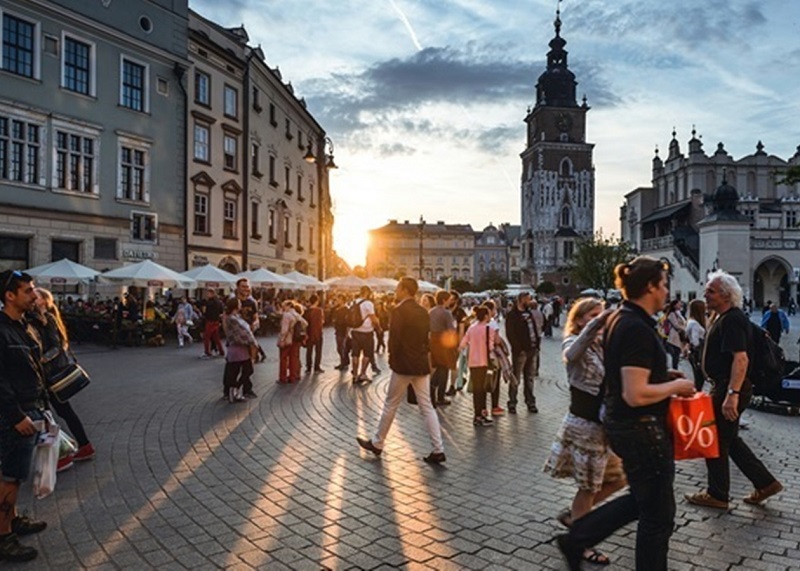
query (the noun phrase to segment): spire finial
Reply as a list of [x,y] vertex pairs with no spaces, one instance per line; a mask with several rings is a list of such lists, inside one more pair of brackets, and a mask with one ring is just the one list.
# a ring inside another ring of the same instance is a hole
[[693,124],[691,134],[692,132],[692,137],[695,138],[696,134],[696,128],[695,124]]
[[560,12],[560,8],[561,0],[558,0],[557,5],[556,18],[554,24],[555,28],[556,36],[559,36],[561,27]]
[[677,134],[675,126],[673,126],[672,134],[672,138],[675,139]]

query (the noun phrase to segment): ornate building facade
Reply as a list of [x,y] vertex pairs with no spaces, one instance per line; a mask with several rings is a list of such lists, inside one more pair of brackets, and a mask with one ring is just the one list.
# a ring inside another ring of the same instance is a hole
[[568,288],[570,279],[566,267],[576,248],[579,240],[593,235],[595,200],[595,175],[593,161],[593,144],[586,142],[587,112],[589,108],[584,97],[582,104],[578,104],[576,97],[577,80],[568,67],[566,41],[560,36],[561,20],[558,12],[555,22],[555,37],[550,41],[546,71],[540,75],[536,88],[536,102],[525,118],[527,129],[527,147],[521,154],[522,164],[521,187],[521,282],[535,285],[544,281],[551,281],[560,289]]
[[768,154],[760,140],[752,154],[736,159],[729,155],[722,142],[710,156],[704,152],[701,140],[693,128],[687,154],[682,153],[674,129],[666,160],[662,159],[657,150],[652,163],[652,186],[637,188],[627,194],[620,212],[621,236],[639,252],[668,260],[672,266],[671,292],[673,296],[689,299],[701,297],[707,273],[722,268],[738,278],[745,293],[759,306],[770,300],[786,305],[790,297],[796,300],[800,275],[800,184],[788,185],[781,182],[781,173],[791,166],[800,164],[800,145],[793,157],[786,159]]

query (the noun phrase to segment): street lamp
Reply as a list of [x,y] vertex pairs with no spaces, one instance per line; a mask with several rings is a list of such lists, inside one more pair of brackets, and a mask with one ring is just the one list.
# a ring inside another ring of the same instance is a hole
[[[325,154],[325,146],[323,148],[323,153],[325,157],[324,166],[330,170],[339,168],[334,161],[334,145],[330,137],[325,136],[324,143],[329,151],[329,152]],[[307,151],[303,158],[307,163],[315,163],[317,159],[312,150],[312,137],[308,137],[309,142]]]

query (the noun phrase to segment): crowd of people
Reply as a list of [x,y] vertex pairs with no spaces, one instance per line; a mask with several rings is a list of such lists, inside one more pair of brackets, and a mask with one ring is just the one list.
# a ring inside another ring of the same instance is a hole
[[[579,569],[582,561],[608,565],[610,558],[594,547],[625,524],[637,520],[636,569],[666,569],[675,511],[672,436],[665,416],[672,396],[690,396],[710,385],[721,455],[707,461],[707,487],[684,498],[693,505],[728,510],[730,499],[730,458],[754,485],[745,502],[758,505],[784,488],[739,436],[739,417],[753,396],[748,373],[753,349],[739,283],[721,270],[709,275],[704,298],[690,301],[687,317],[681,300],[668,301],[668,272],[661,261],[642,256],[615,268],[616,284],[625,298],[617,308],[596,298],[580,298],[568,304],[561,352],[570,389],[569,407],[542,470],[556,478],[574,478],[577,489],[571,505],[556,516],[569,531],[556,539],[571,569]],[[560,326],[561,300],[538,300],[524,290],[508,303],[503,299],[468,303],[455,291],[419,296],[417,281],[405,276],[392,293],[379,299],[365,286],[352,300],[341,294],[331,296],[326,307],[316,293],[303,300],[286,297],[270,300],[270,313],[255,298],[249,281],[241,278],[228,298],[209,288],[202,300],[174,299],[168,314],[180,347],[192,344],[199,333],[203,340],[202,359],[224,358],[223,397],[232,404],[257,397],[252,380],[255,365],[268,355],[258,335],[265,315],[274,316],[277,326],[278,384],[300,383],[304,348],[306,375],[322,373],[323,326],[333,325],[339,371],[357,387],[370,383],[378,371],[375,353],[386,349],[391,373],[382,412],[372,437],[357,435],[358,446],[380,458],[399,407],[404,400],[417,403],[433,449],[423,460],[435,465],[446,461],[439,416],[457,394],[472,393],[472,421],[477,430],[492,426],[503,414],[517,414],[520,384],[528,413],[538,413],[534,383],[539,373],[542,340]],[[23,561],[36,557],[36,550],[19,542],[19,537],[44,530],[47,524],[16,514],[16,500],[20,484],[28,478],[37,435],[49,408],[59,416],[79,443],[77,452],[59,460],[59,470],[96,455],[82,423],[70,404],[51,397],[51,378],[72,360],[67,328],[50,291],[35,287],[31,276],[17,271],[0,272],[0,461],[2,505],[0,512],[0,560]],[[771,333],[788,331],[788,322],[775,307],[765,312],[763,324]],[[694,378],[688,378],[678,368],[680,358],[689,360]],[[135,311],[135,301],[123,300],[126,311]],[[501,400],[501,386],[507,385],[505,409]]]

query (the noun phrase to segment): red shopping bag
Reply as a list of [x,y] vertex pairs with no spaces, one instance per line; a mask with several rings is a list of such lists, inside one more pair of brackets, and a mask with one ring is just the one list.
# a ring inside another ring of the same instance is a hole
[[668,413],[668,420],[672,431],[674,443],[674,458],[678,460],[698,458],[719,458],[719,445],[717,428],[711,396],[707,393],[699,392],[692,397],[672,397]]

